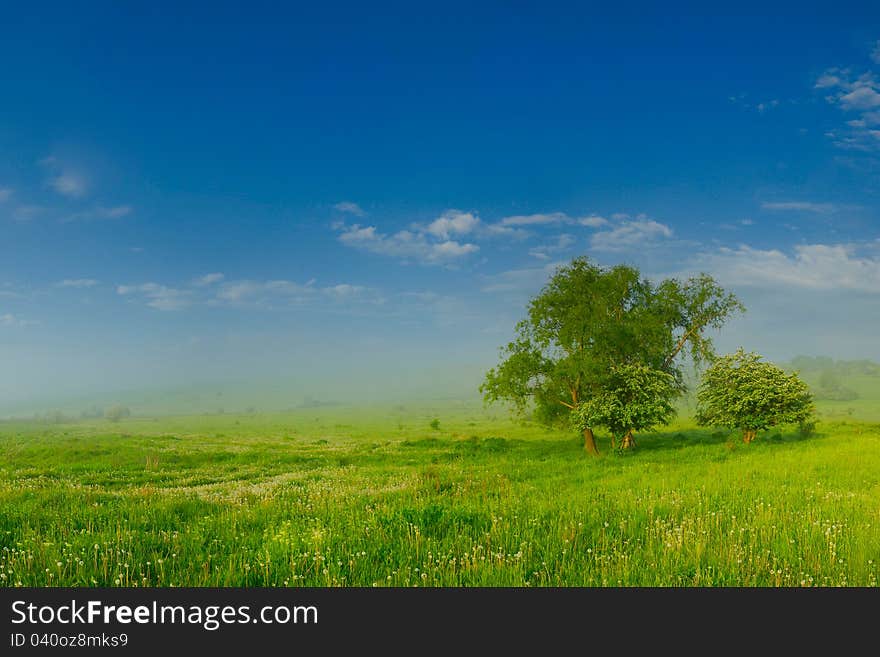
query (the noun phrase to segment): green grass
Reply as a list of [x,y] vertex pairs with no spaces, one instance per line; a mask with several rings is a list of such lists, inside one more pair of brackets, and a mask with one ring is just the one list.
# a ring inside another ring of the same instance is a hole
[[502,409],[486,411],[475,405],[447,404],[428,407],[373,409],[324,408],[274,415],[131,418],[116,424],[95,420],[63,425],[0,423],[0,583],[4,586],[375,586],[599,586],[606,585],[713,586],[876,586],[880,561],[880,425],[825,409],[816,434],[806,438],[793,431],[764,433],[753,446],[742,445],[735,435],[696,428],[685,420],[656,434],[642,434],[635,452],[611,455],[602,437],[603,457],[590,459],[574,436],[512,421]]

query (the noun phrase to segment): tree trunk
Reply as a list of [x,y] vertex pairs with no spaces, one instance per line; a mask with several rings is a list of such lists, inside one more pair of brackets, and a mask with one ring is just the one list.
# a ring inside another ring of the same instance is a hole
[[591,428],[588,427],[583,430],[584,446],[585,451],[590,454],[595,456],[599,454],[599,453],[594,434]]
[[633,449],[636,445],[633,434],[633,430],[629,429],[624,437],[621,442],[621,449]]
[[750,444],[755,438],[757,433],[756,430],[748,429],[744,431],[743,440],[746,444]]

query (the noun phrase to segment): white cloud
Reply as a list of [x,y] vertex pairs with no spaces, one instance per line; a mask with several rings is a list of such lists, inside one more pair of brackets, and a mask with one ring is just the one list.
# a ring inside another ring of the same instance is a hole
[[349,300],[360,296],[367,291],[366,287],[348,284],[338,284],[338,285],[326,287],[322,289],[323,293],[337,300]]
[[859,86],[852,91],[839,97],[838,101],[844,110],[869,110],[880,106],[880,95],[871,86]]
[[380,305],[385,303],[385,298],[374,289],[360,285],[352,285],[348,283],[342,283],[321,288],[320,292],[325,297],[334,302],[348,304],[352,303]]
[[590,215],[588,216],[582,217],[576,220],[576,223],[587,227],[598,228],[606,225],[609,223],[608,220],[603,217],[596,215]]
[[449,240],[438,244],[432,245],[431,253],[431,257],[436,259],[457,258],[479,251],[479,247],[473,244],[461,244],[455,241]]
[[181,287],[171,287],[151,282],[133,285],[119,285],[116,289],[118,295],[142,299],[148,306],[164,311],[177,310],[196,305],[211,306],[234,306],[257,307],[268,309],[310,304],[316,307],[318,303],[347,304],[354,302],[361,304],[380,304],[385,301],[376,291],[363,286],[344,283],[317,288],[315,278],[303,283],[282,279],[266,280],[226,280],[221,273],[211,273],[193,280]]
[[527,215],[518,215],[505,217],[498,223],[502,226],[526,226],[559,224],[578,225],[595,228],[603,226],[609,223],[607,219],[593,214],[582,217],[572,217],[565,213],[559,212],[552,213],[543,213]]
[[47,181],[48,186],[60,195],[73,199],[83,198],[89,190],[89,182],[86,175],[80,168],[74,167],[55,156],[51,155],[42,159],[37,163],[45,168],[50,175]]
[[830,203],[819,203],[803,201],[786,201],[784,202],[761,202],[761,209],[787,211],[802,211],[823,214],[833,212],[838,208]]
[[343,223],[340,228],[344,231],[339,238],[343,243],[351,245],[366,244],[383,239],[377,232],[375,226],[361,227],[357,224],[347,228]]
[[61,195],[72,198],[81,198],[86,194],[88,186],[86,180],[81,176],[75,173],[65,172],[50,179],[49,184],[51,188]]
[[569,217],[565,213],[555,212],[556,213],[542,214],[518,215],[505,217],[501,219],[500,224],[503,226],[515,226],[542,225],[569,222]]
[[326,306],[328,302],[335,304],[382,304],[385,300],[374,290],[365,286],[343,283],[322,287],[315,286],[316,280],[312,279],[303,284],[287,280],[250,280],[228,281],[219,286],[215,295],[204,302],[210,305],[243,305],[269,308],[308,304],[312,307]]
[[9,200],[12,196],[13,190],[9,188],[0,188],[0,202],[5,202]]
[[828,90],[829,94],[825,97],[828,102],[835,105],[846,113],[857,113],[858,117],[845,120],[846,127],[840,135],[837,131],[826,132],[826,136],[832,139],[835,146],[848,150],[873,151],[880,149],[880,131],[868,129],[871,126],[880,123],[880,83],[873,72],[867,72],[855,77],[849,70],[832,68],[825,71],[818,79],[814,88]]
[[576,241],[572,235],[566,234],[562,234],[557,237],[556,242],[552,244],[539,246],[531,249],[529,255],[542,260],[549,260],[551,256],[568,250]]
[[282,298],[290,302],[302,301],[315,292],[310,282],[304,285],[286,280],[271,280],[265,281],[244,280],[225,283],[221,286],[216,296],[221,301],[235,303],[267,303],[273,299]]
[[601,251],[622,251],[649,246],[660,240],[672,237],[673,233],[672,229],[666,225],[653,220],[643,219],[632,221],[627,221],[611,229],[595,233],[592,238],[591,243],[593,249]]
[[[348,225],[339,221],[332,226],[340,233],[338,240],[347,246],[423,264],[448,264],[480,251],[478,243],[481,239],[496,237],[524,239],[532,234],[525,228],[560,225],[581,226],[595,229],[610,225],[610,221],[596,214],[573,216],[560,212],[505,216],[495,223],[484,223],[476,213],[449,209],[430,222],[413,224],[407,229],[391,234],[381,233],[376,226]],[[532,249],[532,256],[540,258],[567,247],[572,236],[556,237],[556,244],[541,246]],[[639,215],[638,219],[645,219],[644,215]]]
[[0,327],[25,328],[31,326],[39,325],[39,322],[35,320],[26,320],[10,313],[6,313],[1,315],[0,316]]
[[124,296],[131,295],[142,295],[146,300],[147,305],[158,310],[165,311],[178,310],[190,306],[192,302],[190,291],[173,288],[150,282],[138,285],[117,285],[117,293]]
[[440,239],[447,240],[452,236],[457,235],[466,235],[475,231],[480,224],[480,220],[472,213],[455,210],[447,210],[438,218],[433,221],[424,228],[424,232],[434,236]]
[[366,212],[356,203],[347,201],[343,201],[335,204],[333,208],[340,212],[353,215],[358,217],[362,217],[366,216]]
[[833,88],[841,85],[843,82],[840,77],[830,72],[824,72],[817,80],[813,88],[824,89]]
[[492,224],[483,224],[480,233],[490,237],[503,237],[518,240],[523,240],[529,237],[530,233],[526,230],[522,228],[501,225],[499,222]]
[[96,286],[99,282],[94,279],[65,279],[56,284],[58,287],[69,288],[86,288]]
[[198,287],[204,287],[212,285],[223,281],[225,277],[222,273],[216,272],[218,273],[210,273],[202,276],[196,279],[193,284]]
[[[378,232],[375,226],[362,227],[356,224],[351,226],[342,226],[339,239],[344,245],[383,255],[397,257],[407,261],[411,260],[425,264],[446,264],[478,251],[480,247],[471,243],[462,243],[448,239],[437,242],[437,234],[443,234],[439,225],[433,234],[424,229],[417,231],[403,230],[391,235],[386,235]],[[467,225],[463,222],[460,227]],[[449,226],[444,227],[449,230]]]
[[779,289],[780,285],[814,290],[848,290],[880,294],[880,257],[859,254],[855,246],[839,244],[835,245],[814,244],[795,246],[793,254],[787,254],[779,250],[759,250],[743,245],[736,249],[723,248],[718,253],[701,255],[700,263],[728,284]]

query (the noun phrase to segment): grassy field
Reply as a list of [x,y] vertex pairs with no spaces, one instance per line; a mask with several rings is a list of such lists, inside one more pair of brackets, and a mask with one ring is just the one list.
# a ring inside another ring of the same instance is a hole
[[202,416],[81,421],[69,424],[0,423],[0,584],[32,586],[491,586],[602,585],[719,586],[876,586],[880,561],[880,426],[867,416],[827,406],[815,435],[768,431],[748,447],[731,434],[696,428],[685,419],[659,433],[641,435],[635,452],[612,455],[602,437],[603,457],[589,458],[573,435],[515,421],[500,409],[483,410],[478,404],[446,404],[429,407],[305,409],[281,415]]

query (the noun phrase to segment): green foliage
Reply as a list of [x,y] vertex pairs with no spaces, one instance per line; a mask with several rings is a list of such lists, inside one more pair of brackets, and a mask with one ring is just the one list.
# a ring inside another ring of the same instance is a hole
[[440,426],[440,422],[438,418],[434,418],[430,423],[429,425],[431,429],[435,430],[439,430]]
[[[489,371],[480,389],[486,402],[508,401],[522,414],[532,412],[536,419],[546,424],[562,423],[578,405],[598,397],[607,400],[617,383],[607,372],[626,366],[638,366],[666,374],[674,380],[674,388],[679,389],[684,378],[680,356],[687,353],[699,364],[713,355],[712,341],[705,334],[708,329],[720,327],[734,313],[745,309],[735,296],[724,292],[708,275],[703,274],[687,280],[667,279],[656,285],[641,277],[637,269],[625,265],[603,268],[582,257],[558,269],[540,293],[528,304],[527,317],[517,324],[515,338],[501,350],[501,363]],[[618,400],[621,407],[629,404],[624,400]]]
[[759,431],[782,424],[797,424],[808,426],[815,411],[809,387],[794,373],[788,373],[771,363],[763,361],[760,355],[739,349],[736,353],[724,356],[716,360],[705,373],[698,392],[696,420],[699,425],[722,426],[741,429],[749,440]]
[[675,415],[673,401],[680,392],[673,375],[638,364],[615,366],[604,379],[603,390],[578,406],[572,415],[575,428],[581,433],[586,427],[599,426],[606,427],[615,438],[622,438],[629,432],[650,429],[660,424],[668,424]]

